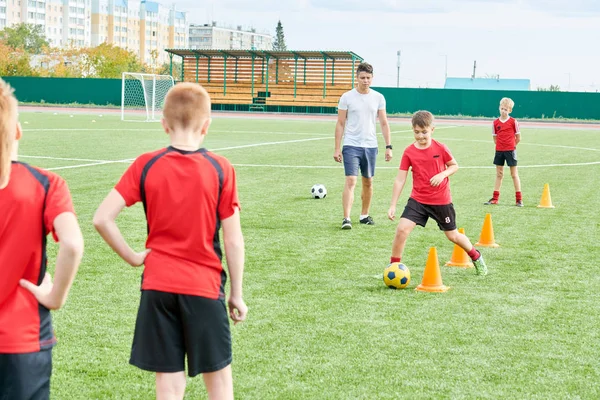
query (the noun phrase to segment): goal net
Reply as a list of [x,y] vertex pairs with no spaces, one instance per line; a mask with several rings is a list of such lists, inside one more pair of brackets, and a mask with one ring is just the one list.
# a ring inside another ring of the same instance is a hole
[[162,111],[164,100],[169,89],[174,86],[174,81],[171,75],[161,75],[126,72],[122,73],[121,119],[125,121],[159,121],[162,117]]

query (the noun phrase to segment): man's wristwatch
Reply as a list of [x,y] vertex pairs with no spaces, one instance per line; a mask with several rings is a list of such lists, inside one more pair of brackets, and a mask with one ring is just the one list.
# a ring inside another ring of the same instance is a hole
[[392,145],[386,145],[385,148],[388,149],[392,150],[393,149]]

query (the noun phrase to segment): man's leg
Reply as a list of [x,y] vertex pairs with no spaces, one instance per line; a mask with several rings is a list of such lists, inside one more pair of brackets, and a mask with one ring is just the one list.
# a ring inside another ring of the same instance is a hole
[[349,220],[354,199],[354,191],[357,181],[357,176],[346,176],[344,188],[342,198],[344,218]]
[[218,371],[210,373],[204,373],[203,377],[207,390],[209,400],[233,400],[233,389],[231,365],[228,366]]
[[362,192],[361,196],[362,204],[362,208],[361,215],[369,215],[369,212],[373,194],[373,177],[368,178],[362,177]]
[[186,379],[184,370],[179,372],[171,373],[156,373],[156,396],[157,400],[180,400],[184,398],[186,383]]

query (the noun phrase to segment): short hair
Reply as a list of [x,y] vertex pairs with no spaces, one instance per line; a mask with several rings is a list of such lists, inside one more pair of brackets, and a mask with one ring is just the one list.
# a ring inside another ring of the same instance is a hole
[[366,62],[361,62],[358,66],[356,72],[357,75],[361,74],[359,73],[362,72],[366,72],[370,74],[373,74],[373,69],[372,65]]
[[11,162],[11,156],[14,139],[12,134],[16,128],[17,120],[17,109],[18,105],[16,97],[14,95],[14,89],[7,83],[0,78],[0,188],[4,187],[7,183],[10,176]]
[[176,85],[169,90],[166,96],[163,109],[163,116],[166,123],[171,129],[189,129],[196,130],[200,129],[204,121],[211,116],[211,101],[208,92],[199,84],[187,82],[183,82]]
[[513,111],[512,110],[515,104],[513,100],[507,97],[503,97],[500,102],[500,106],[505,105],[508,107],[509,111]]
[[422,128],[426,128],[434,125],[434,117],[432,113],[424,110],[420,110],[413,114],[411,122],[413,127],[418,126]]

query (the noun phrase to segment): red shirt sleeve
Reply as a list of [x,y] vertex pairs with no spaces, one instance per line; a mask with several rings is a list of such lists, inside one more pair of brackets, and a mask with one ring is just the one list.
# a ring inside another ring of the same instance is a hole
[[398,169],[408,171],[411,166],[411,162],[410,158],[407,154],[407,150],[405,150],[403,154],[401,159],[400,168]]
[[225,160],[222,166],[224,173],[223,186],[221,194],[220,202],[218,206],[218,213],[221,220],[228,218],[234,214],[236,208],[240,208],[237,190],[236,176],[234,168],[229,162]]
[[115,187],[115,188],[121,195],[124,199],[128,208],[141,200],[140,190],[141,168],[142,162],[139,157],[125,172]]
[[54,229],[54,221],[57,216],[65,212],[70,212],[75,214],[71,196],[67,184],[64,179],[57,175],[49,172],[48,176],[50,183],[46,199],[46,203],[44,215],[44,224],[46,232],[52,234],[55,241],[59,240]]
[[453,159],[453,157],[449,149],[445,144],[440,144],[442,145],[443,157],[444,164],[446,164]]

